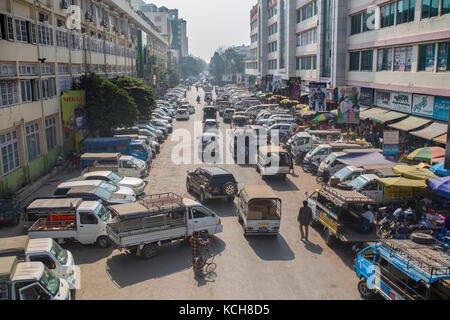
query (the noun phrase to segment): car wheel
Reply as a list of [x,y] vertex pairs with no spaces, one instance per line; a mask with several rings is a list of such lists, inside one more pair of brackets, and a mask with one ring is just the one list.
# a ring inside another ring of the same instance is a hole
[[331,246],[334,242],[336,239],[334,235],[331,231],[327,229],[326,231],[325,240],[326,244],[329,246]]
[[370,299],[373,298],[374,294],[372,290],[368,288],[366,279],[362,278],[364,279],[360,280],[357,286],[358,286],[358,290],[362,297],[366,299]]
[[111,244],[111,243],[108,237],[106,236],[100,236],[97,240],[97,242],[96,240],[98,246],[102,248],[108,248]]
[[233,196],[234,199],[234,195],[236,192],[236,188],[235,184],[231,183],[226,183],[223,187],[223,192],[229,197]]
[[145,259],[149,259],[155,256],[157,252],[157,244],[155,243],[151,243],[153,244],[149,244],[145,245],[141,251],[141,257]]

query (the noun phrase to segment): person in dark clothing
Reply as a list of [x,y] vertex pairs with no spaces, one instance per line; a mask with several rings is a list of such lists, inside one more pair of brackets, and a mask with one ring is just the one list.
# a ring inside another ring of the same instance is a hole
[[309,242],[308,237],[308,228],[311,222],[312,216],[312,212],[311,208],[308,207],[308,203],[305,199],[305,201],[303,201],[303,207],[299,209],[298,220],[300,224],[301,239],[305,239],[308,243]]
[[290,164],[289,173],[293,175],[295,174],[294,169],[294,155],[291,151],[290,156]]
[[200,248],[209,244],[209,240],[204,241],[201,236],[200,232],[194,232],[192,237],[191,237],[189,241],[191,245],[192,249],[192,264],[194,272],[196,272],[196,261],[200,256]]

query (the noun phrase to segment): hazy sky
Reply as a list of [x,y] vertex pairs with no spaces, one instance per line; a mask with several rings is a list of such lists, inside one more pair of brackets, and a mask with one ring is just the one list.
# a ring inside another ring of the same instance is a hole
[[203,58],[208,64],[216,49],[221,45],[228,46],[235,45],[250,44],[250,11],[253,5],[257,3],[257,0],[153,0],[143,0],[148,3],[153,3],[159,7],[164,5],[170,9],[179,8],[179,17],[184,18],[187,22],[187,33],[189,45],[189,54]]

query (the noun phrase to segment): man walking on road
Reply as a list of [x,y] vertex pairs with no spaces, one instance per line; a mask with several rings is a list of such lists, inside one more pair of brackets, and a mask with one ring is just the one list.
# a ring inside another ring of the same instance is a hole
[[312,212],[311,208],[308,207],[308,203],[305,199],[305,201],[303,201],[303,207],[301,207],[299,211],[298,220],[300,224],[301,239],[305,239],[308,243],[309,242],[308,237],[308,228],[311,222],[312,216]]
[[198,273],[197,270],[198,266],[196,265],[200,256],[200,247],[208,245],[209,241],[210,240],[204,241],[201,237],[200,232],[196,231],[190,239],[189,241],[191,245],[192,249],[192,263],[195,275],[196,277]]

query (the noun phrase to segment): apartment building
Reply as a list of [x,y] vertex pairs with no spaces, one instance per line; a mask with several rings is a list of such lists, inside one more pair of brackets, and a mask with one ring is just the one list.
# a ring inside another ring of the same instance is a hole
[[[72,149],[72,142],[62,129],[61,118],[61,93],[71,88],[71,82],[86,72],[95,72],[106,79],[122,74],[137,76],[137,33],[141,32],[165,40],[133,10],[127,0],[107,0],[103,1],[81,0],[1,0],[0,5],[0,156],[1,170],[0,181],[0,194],[13,192],[47,172],[64,148]],[[80,29],[66,26],[67,10],[72,4],[78,7],[81,14]]]

